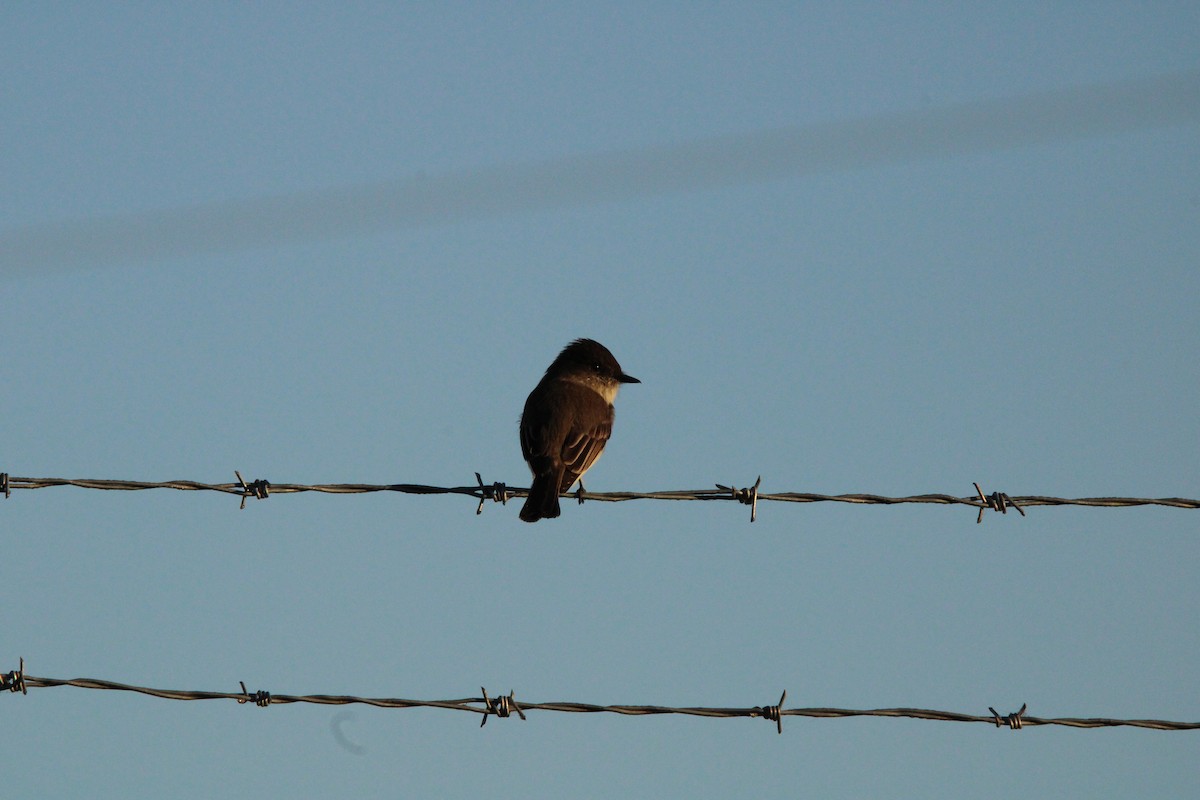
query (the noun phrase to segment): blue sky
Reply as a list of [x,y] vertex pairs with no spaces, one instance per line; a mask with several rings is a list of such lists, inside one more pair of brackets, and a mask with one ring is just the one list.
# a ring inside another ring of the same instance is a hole
[[[763,491],[972,494],[971,481],[1012,495],[1198,497],[1200,274],[1199,10],[1192,4],[1037,4],[978,9],[939,4],[541,5],[14,5],[0,34],[2,442],[0,469],[16,476],[233,481],[233,471],[279,483],[419,483],[528,482],[515,427],[525,396],[563,343],[583,335],[603,341],[642,384],[622,390],[613,442],[587,481],[592,491],[694,489],[763,478]],[[709,706],[763,706],[788,689],[788,707],[924,707],[974,713],[1028,706],[1033,715],[1200,719],[1191,666],[1199,659],[1196,511],[1042,508],[983,520],[968,508],[761,504],[756,524],[734,503],[566,503],[562,519],[525,526],[516,510],[457,497],[288,495],[246,505],[216,493],[17,490],[0,508],[7,550],[0,564],[0,667],[44,677],[92,677],[165,688],[447,699],[515,690],[518,700]],[[236,706],[57,688],[2,698],[6,741],[20,743],[0,782],[12,796],[658,796],[988,796],[1028,781],[1053,794],[1189,796],[1199,790],[1194,733],[1023,729],[889,719],[787,720],[781,737],[764,721],[550,714],[489,723],[449,711]],[[1048,91],[1066,99],[1168,75],[1187,101],[1158,116],[1041,129],[1035,137],[975,147],[970,108],[1035,108]],[[863,131],[935,118],[932,155],[882,145]],[[762,166],[763,136],[819,137],[835,130],[833,158],[808,162],[803,146]],[[648,159],[644,176],[619,169],[627,158]],[[450,211],[419,202],[430,194],[452,198]],[[333,725],[363,752],[340,747]]]

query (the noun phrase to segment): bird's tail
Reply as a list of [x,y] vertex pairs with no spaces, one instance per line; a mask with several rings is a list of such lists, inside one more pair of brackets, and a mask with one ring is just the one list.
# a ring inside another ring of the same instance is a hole
[[555,473],[535,475],[527,500],[520,512],[520,518],[524,521],[531,523],[543,518],[555,518],[560,515],[559,496],[560,477]]

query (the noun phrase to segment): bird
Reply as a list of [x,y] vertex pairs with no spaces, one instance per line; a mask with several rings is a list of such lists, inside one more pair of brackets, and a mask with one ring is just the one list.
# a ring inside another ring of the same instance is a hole
[[560,516],[559,495],[581,479],[599,457],[611,435],[614,416],[613,403],[622,384],[641,383],[638,379],[626,374],[610,351],[594,339],[581,338],[571,342],[558,354],[527,398],[520,421],[521,452],[533,475],[533,482],[526,501],[520,512],[520,519],[530,523]]

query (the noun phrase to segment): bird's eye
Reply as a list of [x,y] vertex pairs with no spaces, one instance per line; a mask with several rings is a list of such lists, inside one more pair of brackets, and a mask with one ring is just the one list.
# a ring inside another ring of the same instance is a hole
[[599,372],[603,371],[602,370],[602,366],[598,363],[594,363],[593,366],[594,371]]

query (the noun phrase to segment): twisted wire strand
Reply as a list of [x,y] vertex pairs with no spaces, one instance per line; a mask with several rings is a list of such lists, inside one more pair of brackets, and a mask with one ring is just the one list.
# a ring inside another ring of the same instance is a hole
[[[511,692],[507,698],[518,712],[540,711],[574,713],[609,713],[628,716],[683,715],[710,718],[764,718],[775,722],[772,712],[776,708],[778,717],[804,717],[825,719],[859,717],[905,718],[935,721],[985,723],[999,727],[1004,722],[1009,727],[1059,726],[1083,729],[1127,727],[1167,731],[1200,730],[1200,722],[1184,722],[1156,719],[1066,718],[1045,718],[1024,715],[1024,710],[1001,718],[998,714],[981,715],[917,708],[852,709],[815,707],[787,709],[769,706],[739,707],[677,707],[654,705],[605,705],[577,702],[532,702],[521,699],[518,706]],[[350,695],[295,695],[260,692],[223,692],[159,689],[88,678],[62,679],[18,675],[27,689],[67,686],[85,689],[131,692],[169,700],[231,700],[263,706],[298,703],[322,705],[360,704],[383,708],[431,708],[469,712],[483,715],[496,714],[496,698],[489,699],[485,690],[483,696],[444,700],[428,700],[362,697]],[[255,701],[265,697],[267,702]]]
[[[475,485],[449,487],[410,483],[380,484],[343,483],[335,484],[282,484],[254,481],[268,486],[271,495],[311,492],[330,494],[358,494],[388,492],[422,495],[453,494],[468,496],[481,501],[492,499],[499,501],[528,496],[528,489],[508,486],[502,483],[484,485],[481,480]],[[127,491],[166,489],[185,491],[210,491],[242,496],[260,496],[243,482],[214,484],[190,480],[175,480],[156,482],[122,480],[9,477],[5,486],[11,491],[66,486],[98,490]],[[790,491],[770,493],[753,491],[753,499],[765,502],[807,503],[828,502],[864,505],[927,504],[968,506],[978,509],[995,508],[987,499],[976,496],[959,497],[947,494],[923,494],[893,497],[866,493],[854,493],[833,495]],[[1200,509],[1200,500],[1180,497],[1145,498],[1133,497],[1097,497],[1065,498],[1041,495],[1005,496],[1010,506],[1018,509],[1038,506],[1123,507],[1157,506],[1184,509]],[[749,502],[746,489],[738,490],[720,486],[712,489],[649,491],[629,491],[564,493],[564,497],[579,497],[588,501],[621,502],[634,500],[727,501]]]

